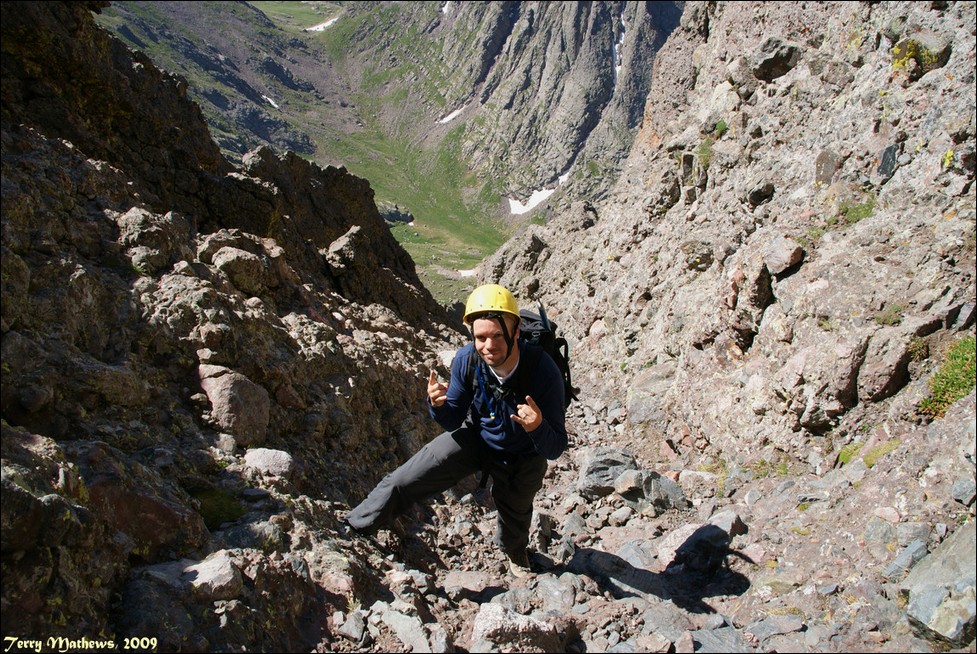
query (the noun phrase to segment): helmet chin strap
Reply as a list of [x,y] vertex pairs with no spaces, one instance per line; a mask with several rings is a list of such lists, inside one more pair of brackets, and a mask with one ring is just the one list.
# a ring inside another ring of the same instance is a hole
[[508,361],[511,355],[514,344],[514,336],[516,328],[513,329],[513,333],[510,334],[507,328],[505,321],[504,316],[500,314],[496,318],[498,321],[502,330],[507,347],[506,356],[503,362],[504,363]]

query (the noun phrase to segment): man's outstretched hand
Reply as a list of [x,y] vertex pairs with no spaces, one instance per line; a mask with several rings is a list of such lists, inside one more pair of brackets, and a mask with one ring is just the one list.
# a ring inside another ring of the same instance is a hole
[[446,401],[448,385],[438,381],[435,371],[431,370],[428,382],[427,391],[429,401],[432,406],[436,408],[442,406]]
[[542,422],[543,418],[542,413],[538,406],[532,398],[527,395],[525,399],[527,403],[517,405],[517,414],[511,415],[511,419],[522,426],[527,432],[531,432],[538,428]]

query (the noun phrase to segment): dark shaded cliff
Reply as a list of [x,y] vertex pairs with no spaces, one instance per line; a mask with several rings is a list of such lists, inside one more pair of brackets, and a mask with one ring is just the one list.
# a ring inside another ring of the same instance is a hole
[[[157,564],[209,549],[223,520],[249,508],[239,493],[253,483],[237,458],[254,449],[288,448],[290,487],[334,499],[357,497],[371,482],[360,470],[391,465],[431,436],[416,380],[437,361],[437,351],[457,329],[417,279],[412,260],[392,238],[376,209],[369,183],[337,168],[320,168],[295,156],[255,150],[238,169],[223,159],[182,82],[161,72],[96,26],[91,15],[102,3],[27,3],[4,3],[2,76],[3,209],[2,214],[3,632],[75,638],[112,634],[130,617],[112,617],[112,602],[135,592],[149,611],[154,603],[133,587],[132,566]],[[256,637],[260,648],[289,650],[313,645],[288,629]],[[297,613],[326,600],[312,592]]]

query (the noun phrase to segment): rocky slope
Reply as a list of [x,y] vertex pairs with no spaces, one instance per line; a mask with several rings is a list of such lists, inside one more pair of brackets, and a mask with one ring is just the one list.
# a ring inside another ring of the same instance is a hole
[[[765,5],[689,3],[679,29],[660,52],[641,134],[610,200],[596,207],[584,203],[545,226],[530,227],[483,266],[480,277],[510,285],[521,298],[540,297],[572,339],[577,381],[585,390],[584,424],[609,425],[648,469],[708,472],[718,496],[740,497],[741,483],[777,470],[787,478],[830,479],[851,450],[897,452],[913,481],[879,479],[900,489],[895,523],[956,526],[966,521],[964,506],[930,488],[931,479],[944,478],[953,459],[952,481],[973,487],[972,426],[963,434],[964,452],[944,451],[942,464],[929,467],[914,454],[926,419],[916,409],[948,345],[974,333],[974,3]],[[777,543],[763,564],[813,573],[808,557],[863,575],[872,559],[852,556],[846,541],[870,549],[886,500],[866,494],[860,480],[845,491],[858,497],[854,505],[833,506],[802,531],[824,546],[815,553],[775,534],[802,514],[765,507],[754,525]],[[897,556],[898,546],[889,540],[889,557]]]
[[584,203],[548,225],[530,227],[482,266],[482,277],[510,285],[522,298],[541,297],[575,344],[573,356],[600,420],[619,421],[622,435],[655,444],[644,456],[651,462],[718,460],[734,466],[777,457],[825,471],[842,445],[869,440],[878,428],[890,438],[889,422],[909,420],[945,345],[974,331],[974,36],[968,20],[973,3],[940,6],[888,3],[771,8],[762,6],[692,5],[686,9],[681,28],[663,49],[641,134],[612,199],[598,208]]
[[974,3],[691,4],[660,56],[641,132],[620,183],[602,205],[583,205],[515,239],[482,268],[483,277],[512,285],[524,302],[540,296],[571,341],[581,401],[570,408],[572,450],[552,466],[539,500],[534,577],[514,582],[490,542],[494,519],[491,502],[473,481],[405,518],[403,531],[366,539],[346,533],[338,519],[386,471],[434,433],[422,404],[424,375],[462,336],[417,281],[410,261],[385,231],[366,181],[261,149],[236,167],[221,159],[183,85],[96,28],[89,12],[104,3],[3,3],[2,8],[2,522],[2,631],[15,651],[108,641],[162,651],[974,651],[974,393],[931,422],[915,409],[947,343],[974,332]]

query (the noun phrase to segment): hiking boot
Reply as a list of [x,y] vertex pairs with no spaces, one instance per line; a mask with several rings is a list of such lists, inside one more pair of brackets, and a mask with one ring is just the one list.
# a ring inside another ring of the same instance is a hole
[[366,527],[360,528],[356,527],[349,521],[348,512],[339,515],[339,521],[337,530],[339,534],[347,538],[356,537],[365,537],[369,538],[375,536],[378,530],[374,527]]
[[521,550],[517,552],[508,553],[509,565],[509,570],[512,575],[517,578],[526,578],[532,574],[528,556],[525,550]]

